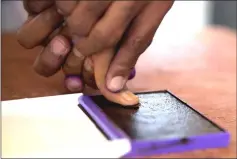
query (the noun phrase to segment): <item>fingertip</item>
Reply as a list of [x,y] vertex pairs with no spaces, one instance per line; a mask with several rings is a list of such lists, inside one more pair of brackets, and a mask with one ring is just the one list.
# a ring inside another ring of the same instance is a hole
[[68,54],[70,50],[70,45],[69,41],[63,36],[59,35],[55,37],[54,37],[51,42],[50,44],[51,48],[51,52],[55,54],[60,56],[64,56]]
[[80,77],[78,76],[69,76],[65,78],[65,85],[68,90],[72,92],[82,92],[83,88],[83,83]]
[[59,70],[60,70],[61,66],[65,60],[65,59],[67,55],[70,51],[70,46],[66,38],[60,35],[55,37],[54,37],[50,42],[42,51],[37,57],[33,65],[34,70],[40,75],[46,77],[52,76],[54,74]]

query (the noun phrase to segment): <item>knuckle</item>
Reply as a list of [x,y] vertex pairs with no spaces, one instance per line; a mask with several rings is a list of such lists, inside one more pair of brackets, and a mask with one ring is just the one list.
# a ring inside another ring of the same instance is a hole
[[97,43],[98,42],[100,45],[105,46],[106,46],[110,44],[110,37],[109,33],[104,30],[100,29],[96,29],[94,32],[92,39],[93,37]]
[[123,59],[123,66],[126,62],[126,67],[130,69],[131,69],[135,66],[137,61],[141,54],[145,52],[145,50],[149,47],[152,42],[152,38],[148,38],[145,36],[137,36],[128,40],[124,47],[124,53],[125,51],[128,55],[129,53],[129,58],[125,59]]
[[94,44],[93,43],[94,48],[99,48],[95,50],[99,51],[101,49],[113,47],[115,47],[115,46],[118,42],[123,32],[119,30],[115,30],[111,29],[112,30],[99,29],[95,29],[94,28],[93,33],[90,38],[92,39],[94,40],[92,40]]
[[128,41],[127,48],[129,51],[134,52],[136,53],[141,47],[144,41],[143,38],[144,40],[144,36],[137,36],[134,38],[130,38],[132,39]]
[[72,17],[70,18],[68,18],[67,22],[70,29],[71,30],[69,30],[71,34],[75,34],[79,36],[86,37],[89,33],[90,23],[85,22],[83,19],[79,20],[76,19]]
[[106,41],[108,36],[107,35],[107,34],[104,30],[100,29],[96,29],[98,30],[95,30],[94,36],[95,36],[97,40]]
[[80,28],[81,23],[79,23],[81,22],[77,20],[73,17],[75,16],[71,16],[67,18],[67,22],[70,29],[70,31],[74,32],[75,31]]

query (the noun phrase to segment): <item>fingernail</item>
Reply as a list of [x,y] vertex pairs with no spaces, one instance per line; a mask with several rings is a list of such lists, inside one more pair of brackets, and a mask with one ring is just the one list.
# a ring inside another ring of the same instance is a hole
[[52,54],[53,52],[54,54],[59,56],[64,55],[66,55],[68,51],[68,47],[62,42],[64,41],[62,41],[57,38],[58,39],[53,39],[51,47]]
[[81,79],[78,77],[67,77],[65,81],[66,86],[68,90],[72,91],[70,92],[74,92],[81,91],[83,87],[83,85]]
[[136,74],[136,72],[135,68],[133,68],[129,76],[128,80],[130,80],[134,78]]
[[131,92],[130,91],[126,91],[122,93],[121,94],[124,99],[125,100],[130,102],[133,101],[135,105],[137,102],[138,104],[138,97]]
[[112,79],[109,84],[108,87],[110,90],[111,91],[115,92],[119,91],[123,88],[126,81],[127,80],[123,77],[121,76],[117,76],[113,78]]

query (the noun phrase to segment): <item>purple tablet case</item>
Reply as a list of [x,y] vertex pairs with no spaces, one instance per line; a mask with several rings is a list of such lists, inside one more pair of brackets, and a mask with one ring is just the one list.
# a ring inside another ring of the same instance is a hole
[[91,119],[102,133],[110,140],[121,138],[127,138],[131,141],[132,149],[125,157],[135,157],[148,156],[174,152],[180,152],[201,149],[225,147],[229,144],[230,137],[229,133],[182,101],[174,95],[165,89],[164,91],[136,93],[140,100],[140,108],[125,108],[117,104],[110,102],[100,95],[98,96],[81,96],[79,99],[79,106]]

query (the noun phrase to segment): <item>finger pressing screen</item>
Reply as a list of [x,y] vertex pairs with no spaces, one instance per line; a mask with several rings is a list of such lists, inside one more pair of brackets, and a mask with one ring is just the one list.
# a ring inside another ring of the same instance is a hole
[[[122,36],[126,29],[129,24],[136,15],[142,8],[148,2],[144,1],[114,1],[110,6],[106,12],[98,22],[93,27],[88,37],[86,38],[79,38],[75,40],[73,40],[77,43],[75,45],[85,56],[90,55],[94,53],[99,52],[105,49],[106,48],[113,48],[118,42]],[[87,28],[87,25],[83,23],[83,28]],[[73,21],[71,22],[75,22],[77,21]]]
[[17,35],[18,42],[24,47],[28,49],[30,49],[36,46],[41,44],[45,39],[48,36],[63,22],[63,17],[57,12],[55,7],[50,7],[36,16],[31,19],[30,19],[25,23],[24,23],[22,27],[18,30]]
[[118,91],[122,89],[126,83],[129,77],[130,72],[135,65],[139,57],[147,48],[151,43],[155,33],[157,29],[163,18],[168,11],[172,4],[172,1],[152,1],[146,7],[134,20],[128,32],[124,37],[123,42],[118,51],[111,65],[107,75],[107,88],[112,91]]
[[114,49],[108,49],[101,52],[97,53],[93,55],[92,56],[94,64],[95,79],[97,86],[102,94],[109,100],[116,103],[126,106],[137,106],[137,105],[139,101],[138,97],[136,96],[131,92],[125,88],[119,92],[115,93],[109,91],[106,86],[106,74],[109,68],[109,66],[111,62],[114,55]]
[[61,66],[64,62],[67,56],[70,51],[70,45],[68,41],[65,37],[59,35],[55,37],[52,40],[43,50],[38,56],[34,64],[34,68],[37,73],[43,76],[47,77],[51,76],[57,72],[59,69],[60,71]]

